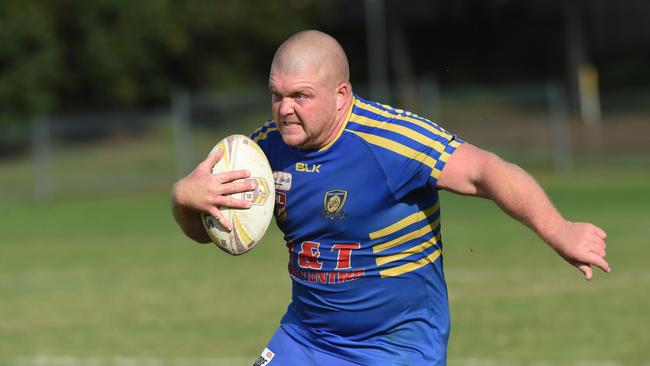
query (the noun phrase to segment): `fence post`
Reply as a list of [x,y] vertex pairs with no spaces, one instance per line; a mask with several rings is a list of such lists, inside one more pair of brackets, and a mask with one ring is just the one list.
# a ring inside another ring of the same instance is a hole
[[389,88],[386,37],[385,17],[384,0],[365,0],[364,3],[366,30],[366,42],[368,58],[369,82],[370,96],[375,100],[387,99],[390,104],[391,97]]
[[420,92],[421,108],[423,112],[422,116],[435,122],[438,122],[441,118],[441,108],[440,87],[437,78],[431,73],[426,73],[420,80],[420,86],[419,90]]
[[569,115],[565,90],[561,88],[557,82],[553,81],[549,81],[546,88],[546,92],[549,109],[549,116],[551,127],[551,136],[552,152],[553,168],[557,171],[570,169],[572,165],[571,146],[571,132],[569,122]]
[[33,194],[36,199],[45,199],[49,197],[53,190],[52,167],[51,154],[52,156],[50,122],[47,117],[41,116],[32,118],[31,123],[31,140],[34,175]]
[[193,166],[194,160],[194,156],[191,139],[192,135],[191,128],[191,101],[189,93],[184,90],[178,90],[171,96],[171,119],[175,161],[177,177],[179,178],[185,176]]

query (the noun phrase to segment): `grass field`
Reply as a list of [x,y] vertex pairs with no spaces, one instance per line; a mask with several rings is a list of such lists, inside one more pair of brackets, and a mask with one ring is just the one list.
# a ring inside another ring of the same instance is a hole
[[[176,229],[169,212],[169,183],[162,178],[157,186],[115,193],[65,193],[44,201],[8,199],[0,203],[0,365],[250,365],[273,332],[289,301],[290,283],[286,270],[286,249],[279,233],[273,226],[261,246],[243,257],[230,257],[211,245],[193,244]],[[604,168],[558,175],[542,172],[535,173],[567,218],[594,221],[608,231],[608,258],[613,269],[612,274],[596,273],[593,282],[586,282],[578,271],[563,262],[528,230],[505,216],[489,201],[444,194],[442,199],[445,266],[451,302],[452,328],[449,350],[449,365],[650,365],[650,245],[650,171],[641,168],[618,171]],[[0,176],[29,176],[24,165],[0,164]],[[7,179],[4,183],[15,186],[21,183]]]

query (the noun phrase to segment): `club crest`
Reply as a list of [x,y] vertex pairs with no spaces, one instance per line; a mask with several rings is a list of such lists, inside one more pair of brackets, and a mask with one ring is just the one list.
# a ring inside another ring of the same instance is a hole
[[346,218],[346,213],[342,209],[346,202],[348,193],[346,190],[338,189],[326,191],[324,198],[324,210],[322,213],[323,217],[329,220],[340,220]]

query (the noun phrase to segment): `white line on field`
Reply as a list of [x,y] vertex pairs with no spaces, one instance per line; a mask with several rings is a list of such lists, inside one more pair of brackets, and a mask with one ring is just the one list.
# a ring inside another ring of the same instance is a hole
[[[8,366],[251,366],[256,357],[225,357],[203,358],[178,357],[174,358],[150,357],[129,357],[125,356],[105,357],[50,356],[40,355],[39,356],[19,357],[9,361]],[[571,362],[560,362],[545,360],[531,360],[527,361],[495,359],[464,358],[460,359],[448,359],[448,366],[623,366],[622,362],[610,360],[586,360]],[[650,360],[647,360],[639,366],[650,366]],[[2,359],[0,359],[0,364],[4,364]]]
[[23,357],[18,357],[9,362],[9,366],[245,366],[249,366],[253,364],[255,357],[250,358],[240,357],[193,358],[184,358],[180,357],[172,358],[148,357],[128,357],[124,356],[106,357],[86,357],[64,356],[51,356],[39,355],[41,356]]

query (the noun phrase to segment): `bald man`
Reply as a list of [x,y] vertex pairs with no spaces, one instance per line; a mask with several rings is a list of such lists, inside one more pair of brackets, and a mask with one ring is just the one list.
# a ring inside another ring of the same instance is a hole
[[[609,272],[609,265],[605,260],[605,232],[593,224],[569,222],[559,214],[538,184],[520,168],[466,142],[436,124],[413,113],[364,99],[352,93],[346,55],[338,42],[329,35],[316,31],[305,31],[293,35],[279,47],[272,62],[269,79],[273,119],[256,130],[251,136],[267,154],[276,179],[276,222],[283,233],[289,252],[289,274],[292,280],[292,300],[276,332],[254,365],[445,365],[449,331],[448,299],[443,272],[439,189],[493,200],[508,214],[528,226],[562,257],[592,279],[592,265]],[[221,153],[208,157],[191,173],[173,186],[173,214],[184,232],[197,242],[210,242],[198,218],[202,211],[219,218],[223,226],[230,227],[219,211],[220,207],[246,208],[248,203],[231,198],[230,194],[254,189],[242,180],[249,173],[236,171],[212,175],[209,170],[220,159]]]

